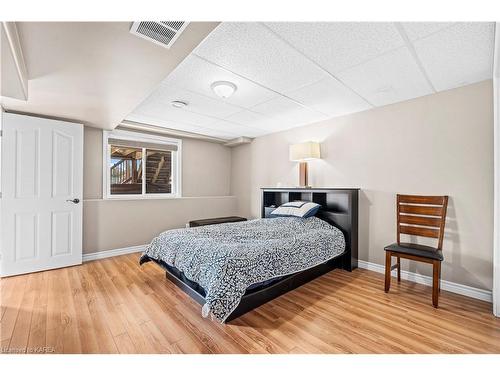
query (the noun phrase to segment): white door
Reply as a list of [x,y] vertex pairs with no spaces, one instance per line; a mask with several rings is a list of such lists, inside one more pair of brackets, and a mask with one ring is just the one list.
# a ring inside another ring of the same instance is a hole
[[0,276],[8,276],[79,264],[82,262],[82,201],[83,147],[83,126],[78,124],[8,113],[4,113],[2,124],[2,173],[1,224],[2,228]]

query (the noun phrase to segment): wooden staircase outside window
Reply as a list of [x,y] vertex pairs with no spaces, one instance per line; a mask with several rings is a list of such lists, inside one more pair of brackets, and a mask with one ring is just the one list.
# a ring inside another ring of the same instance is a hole
[[[142,179],[142,164],[140,160],[130,159],[123,159],[111,166],[111,184],[121,184],[136,183]],[[139,164],[139,169],[137,169],[137,164]]]
[[[136,149],[131,149],[125,150],[121,148],[115,148],[112,152],[112,158],[121,159],[110,167],[111,191],[112,194],[142,194],[142,181],[143,175],[142,150]],[[146,150],[146,165],[145,169],[146,185],[146,193],[171,193],[171,152],[165,151]]]
[[146,193],[171,193],[171,152],[170,152],[147,150],[146,155]]

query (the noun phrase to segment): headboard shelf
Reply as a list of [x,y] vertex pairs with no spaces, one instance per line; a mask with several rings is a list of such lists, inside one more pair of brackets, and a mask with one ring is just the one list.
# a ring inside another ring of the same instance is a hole
[[341,229],[344,234],[346,241],[346,251],[341,260],[343,269],[351,270],[357,267],[358,259],[358,204],[359,188],[262,188],[261,215],[263,218],[270,217],[270,213],[277,207],[285,203],[299,200],[318,203],[321,207],[316,216]]

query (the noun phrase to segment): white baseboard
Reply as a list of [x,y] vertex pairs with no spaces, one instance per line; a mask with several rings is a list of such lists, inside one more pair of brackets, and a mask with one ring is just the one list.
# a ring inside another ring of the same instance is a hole
[[128,254],[138,252],[144,251],[144,248],[148,245],[139,245],[135,246],[116,249],[85,254],[83,254],[83,262],[84,262],[111,257]]
[[[444,280],[441,280],[441,289],[458,294],[481,300],[489,302],[492,302],[492,291],[481,289]],[[401,270],[401,278],[406,280],[425,285],[432,285],[432,277],[427,276],[403,270]],[[385,267],[379,264],[358,260],[358,267],[380,273],[385,273]],[[392,275],[397,276],[396,270],[392,270]]]

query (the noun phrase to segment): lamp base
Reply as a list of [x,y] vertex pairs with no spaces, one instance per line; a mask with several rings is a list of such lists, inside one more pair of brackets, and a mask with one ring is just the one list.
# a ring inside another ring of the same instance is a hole
[[299,167],[299,186],[302,188],[310,188],[310,186],[308,184],[308,166],[307,162],[300,162]]

